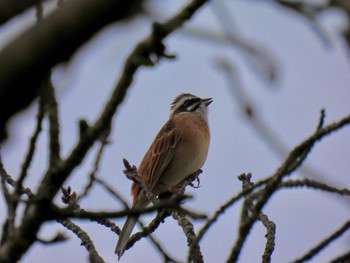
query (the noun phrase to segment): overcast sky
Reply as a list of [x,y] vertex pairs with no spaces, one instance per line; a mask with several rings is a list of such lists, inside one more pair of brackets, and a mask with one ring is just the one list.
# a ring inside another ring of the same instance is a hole
[[[215,100],[210,106],[209,121],[212,135],[208,158],[204,166],[200,189],[187,189],[194,198],[186,203],[186,207],[212,215],[217,208],[242,188],[236,176],[243,172],[252,172],[254,182],[273,174],[285,157],[277,155],[243,116],[225,76],[215,63],[218,58],[224,58],[234,65],[241,84],[260,117],[284,144],[289,150],[312,133],[317,125],[321,107],[326,110],[326,124],[335,121],[349,114],[350,82],[349,54],[339,32],[346,20],[339,12],[330,12],[322,16],[319,22],[331,43],[327,46],[303,18],[268,3],[258,3],[254,1],[226,1],[226,9],[233,19],[227,30],[237,30],[249,42],[267,49],[278,66],[278,75],[276,81],[270,82],[263,78],[241,52],[232,45],[207,41],[180,31],[173,34],[165,41],[168,50],[177,54],[177,60],[163,60],[153,68],[143,68],[138,72],[125,101],[115,117],[111,139],[112,143],[106,149],[98,175],[107,180],[130,202],[130,183],[122,173],[122,158],[126,158],[132,163],[138,165],[154,137],[169,115],[169,104],[178,93],[187,92],[203,97],[211,97]],[[62,150],[64,157],[68,154],[77,140],[77,119],[85,118],[92,123],[109,95],[126,57],[138,42],[150,31],[150,20],[144,17],[109,26],[82,48],[68,64],[57,67],[53,75],[54,84],[57,89],[60,111]],[[349,204],[330,194],[304,189],[296,189],[278,192],[263,210],[277,226],[275,251],[272,258],[274,262],[287,262],[298,257],[349,219]],[[337,186],[350,188],[349,172],[350,168],[350,128],[345,128],[316,145],[305,164],[318,174]],[[203,239],[201,246],[205,262],[225,262],[236,238],[241,202],[227,211]],[[24,153],[35,124],[36,104],[12,122],[10,128],[11,138],[1,151],[3,161],[8,172],[14,176],[18,174]],[[50,246],[35,244],[21,262],[81,262],[86,259],[86,252],[76,237],[69,233],[70,238],[67,242]],[[181,229],[173,219],[168,218],[155,235],[164,245],[167,251],[180,261],[185,261],[187,254],[186,241]],[[117,237],[107,229],[92,223],[79,221],[79,225],[89,232],[101,256],[108,262],[117,262],[114,253]],[[259,262],[265,245],[265,228],[258,222],[254,227],[242,252],[239,262]],[[26,184],[35,190],[40,177],[47,166],[47,135],[44,131],[40,138],[38,149]],[[162,262],[150,241],[142,240],[123,256],[120,262],[138,262],[145,259],[149,262]],[[210,30],[216,33],[224,32],[217,17],[220,8],[213,9],[206,5],[187,26]],[[80,204],[84,209],[109,210],[121,209],[123,207],[98,187]],[[75,171],[66,184],[79,192],[87,181],[97,147],[93,148],[81,168]],[[324,262],[348,250],[350,235],[346,234],[311,262]],[[11,21],[0,33],[1,46],[30,19],[31,13]],[[161,15],[171,15],[184,1],[161,3],[153,1]],[[49,239],[57,230],[64,231],[62,226],[50,222],[41,229],[40,236]],[[198,230],[203,223],[199,221],[194,225]],[[144,221],[150,220],[153,216],[143,216]],[[120,227],[125,220],[116,220]],[[303,176],[297,173],[292,176]]]

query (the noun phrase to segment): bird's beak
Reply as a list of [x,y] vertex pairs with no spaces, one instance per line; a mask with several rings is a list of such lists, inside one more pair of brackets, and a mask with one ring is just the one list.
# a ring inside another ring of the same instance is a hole
[[210,103],[211,104],[213,101],[213,99],[211,98],[206,98],[201,100],[202,102],[202,104],[203,102],[205,106],[208,107]]

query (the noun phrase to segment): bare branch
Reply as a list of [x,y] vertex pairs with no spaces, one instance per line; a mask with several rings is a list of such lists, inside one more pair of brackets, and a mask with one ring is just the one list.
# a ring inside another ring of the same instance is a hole
[[202,254],[200,248],[196,235],[194,231],[193,224],[186,218],[184,214],[179,211],[173,211],[172,213],[172,217],[177,220],[177,221],[180,227],[181,226],[184,233],[187,239],[187,243],[189,250],[188,259],[187,257],[187,262],[192,262],[199,263],[204,262]]
[[319,181],[312,180],[305,178],[307,179],[297,180],[290,180],[284,181],[280,184],[279,188],[285,188],[302,187],[306,187],[324,191],[331,193],[336,193],[336,194],[349,196],[350,194],[350,189],[345,188],[341,189],[335,188],[337,187],[330,186],[326,184],[318,182]]
[[327,3],[321,1],[313,3],[307,3],[307,1],[301,1],[303,0],[297,1],[279,0],[275,0],[272,2],[281,6],[285,9],[293,12],[304,18],[310,27],[313,32],[318,37],[322,44],[328,47],[331,45],[331,40],[326,31],[321,25],[317,19],[317,16],[328,7]]
[[149,207],[141,209],[132,209],[114,212],[108,212],[104,211],[98,212],[91,212],[83,210],[79,211],[74,211],[70,208],[64,209],[59,209],[54,206],[45,213],[47,220],[51,220],[63,218],[72,218],[89,219],[91,220],[105,218],[117,218],[124,217],[130,215],[138,215],[142,214],[151,213],[160,209],[168,208],[179,209],[179,202],[183,202],[183,197],[175,197],[168,200],[161,201],[159,203]]
[[172,263],[179,263],[181,262],[175,259],[167,253],[159,241],[157,240],[151,235],[148,236],[148,237],[152,242],[157,249],[158,251],[163,257],[165,263],[171,262]]
[[105,188],[108,193],[109,193],[119,201],[122,203],[125,208],[129,208],[129,207],[127,203],[118,192],[109,185],[103,180],[101,178],[95,177],[95,181],[99,184],[104,188]]
[[[89,40],[95,33],[108,24],[114,21],[119,21],[130,16],[135,7],[141,4],[143,0],[132,0],[128,1],[118,0],[113,1],[107,0],[77,0],[68,2],[57,9],[46,18],[44,23],[38,23],[29,29],[5,47],[0,54],[0,73],[1,77],[0,88],[0,112],[2,113],[0,117],[0,142],[4,140],[6,136],[5,126],[9,118],[22,109],[26,107],[38,96],[40,83],[47,75],[52,67],[60,62],[65,61],[85,42]],[[40,1],[27,1],[33,4]],[[32,58],[35,53],[35,59]]]
[[42,129],[42,124],[45,112],[44,109],[44,103],[42,97],[43,96],[39,96],[38,109],[36,125],[35,129],[29,143],[28,151],[25,158],[23,162],[21,171],[17,181],[18,183],[18,188],[22,188],[23,182],[27,175],[29,167],[33,159],[36,145],[39,135]]
[[51,81],[51,76],[50,74],[44,78],[42,82],[43,98],[45,104],[45,108],[48,114],[49,124],[50,124],[49,131],[50,144],[49,151],[50,155],[49,162],[50,167],[56,166],[61,159],[60,156],[60,143],[59,136],[60,132],[59,128],[59,124],[58,107],[55,94],[54,88]]
[[251,215],[248,220],[242,224],[239,230],[239,234],[235,244],[228,259],[229,262],[235,262],[237,261],[243,245],[253,225],[256,221],[261,210],[269,199],[277,189],[283,178],[289,175],[296,169],[301,166],[301,165],[316,142],[335,131],[349,124],[350,122],[350,116],[347,116],[339,121],[317,130],[308,138],[292,150],[286,159],[271,178],[272,178],[267,184],[264,190],[262,195],[255,205]]
[[[181,207],[177,209],[171,209],[171,211],[168,209],[162,210],[152,222],[151,226],[145,229],[141,232],[136,234],[131,237],[126,247],[128,249],[137,241],[143,237],[147,236],[153,232],[165,218],[171,214],[177,220],[179,224],[182,228],[187,238],[188,244],[190,251],[189,256],[189,260],[193,260],[195,262],[203,262],[203,258],[201,254],[198,242],[196,240],[196,236],[194,232],[192,223],[185,217],[183,212],[184,211],[180,212]],[[141,189],[142,194],[146,196],[150,200],[152,200],[153,204],[158,205],[163,202],[167,202],[175,198],[183,198],[186,196],[180,195],[172,195],[169,199],[167,195],[163,198],[159,200],[148,188],[143,182],[141,176],[137,174],[137,169],[135,165],[131,166],[127,160],[123,159],[125,170],[123,171],[127,178],[135,182]],[[184,181],[179,184],[184,193],[185,188],[189,185],[193,186],[192,182],[197,179],[199,182],[198,175],[203,171],[199,170],[191,175],[187,177]],[[165,255],[165,260],[169,259],[167,255]]]
[[[62,194],[61,199],[64,203],[68,205],[68,210],[71,210],[72,212],[81,213],[85,213],[86,211],[79,206],[78,202],[78,198],[75,192],[72,192],[70,187],[69,186],[66,188],[62,188]],[[110,221],[104,217],[99,217],[97,218],[90,218],[89,217],[90,221],[96,222],[101,225],[105,226],[111,230],[113,232],[119,235],[121,230],[120,229],[116,224]],[[56,211],[63,211],[55,207],[54,207]],[[65,218],[61,218],[62,220]]]
[[127,249],[131,248],[134,244],[142,238],[149,236],[152,233],[158,228],[161,223],[163,223],[166,218],[170,216],[171,212],[169,209],[162,209],[160,212],[159,210],[156,216],[147,227],[144,227],[142,231],[137,233],[136,233],[130,237],[126,246],[126,250]]
[[[38,189],[39,195],[35,203],[28,204],[21,224],[14,232],[12,238],[6,242],[0,248],[0,262],[12,262],[18,260],[36,239],[36,235],[45,219],[41,214],[49,209],[51,202],[64,182],[75,168],[80,164],[91,147],[98,139],[101,134],[111,127],[112,118],[123,100],[136,72],[141,65],[147,65],[152,54],[159,58],[168,56],[165,51],[165,47],[162,43],[163,39],[180,27],[193,16],[198,9],[208,1],[205,0],[193,0],[169,20],[161,24],[156,24],[151,33],[145,40],[141,42],[129,56],[126,61],[120,78],[110,98],[101,114],[97,119],[94,125],[88,129],[67,158],[55,167],[50,167],[46,173]],[[81,36],[80,40],[89,38],[91,34],[112,19],[119,20],[125,17],[124,6],[117,6],[123,3],[132,5],[133,1],[111,1],[105,0],[103,5],[94,6],[98,1],[84,1],[79,0],[68,2],[55,12],[64,15],[66,21],[74,7],[78,7],[78,11],[73,13],[74,18],[79,17],[80,11],[87,7],[94,7],[87,10],[94,12],[92,16],[96,18],[102,13],[101,21],[94,23],[90,16],[83,16],[85,22],[77,23],[81,29],[86,25],[92,26],[84,35],[82,29],[78,35],[73,29],[69,28],[68,32]],[[18,45],[23,45],[18,38],[12,46],[4,49],[0,56],[0,75],[8,77],[0,84],[0,93],[4,95],[3,89],[9,88],[13,92],[13,87],[23,87],[12,82],[19,77],[13,78],[18,70],[12,72],[15,68],[8,65],[2,65],[1,62],[11,58]],[[50,67],[61,59],[74,51],[78,41],[64,50],[60,48],[55,48],[59,56],[55,55],[46,54],[47,50],[51,50],[43,39],[45,54],[51,58],[48,62],[35,68],[35,73],[46,73]],[[1,115],[4,119],[0,123],[0,133],[9,116],[13,113],[13,108],[10,114]],[[42,77],[34,74],[32,78],[33,87],[37,86],[36,81]],[[28,68],[26,63],[21,62],[20,72]],[[26,83],[26,91],[31,90],[29,82],[22,76]],[[48,29],[50,23],[38,23]],[[28,92],[21,92],[21,97],[27,98]],[[39,50],[29,54],[44,54]],[[55,41],[53,47],[60,44]],[[49,32],[57,32],[51,28]],[[28,98],[33,99],[32,93]],[[41,63],[40,59],[36,59],[39,63]],[[27,53],[22,49],[23,54]],[[31,74],[31,70],[26,73]],[[1,95],[1,99],[5,98]]]
[[[251,98],[247,94],[237,72],[236,68],[225,58],[221,58],[217,60],[217,64],[227,80],[232,96],[242,113],[242,114],[253,127],[257,134],[262,137],[262,141],[266,143],[275,154],[283,158],[288,155],[289,150],[285,145],[278,134],[271,129],[271,125],[264,120],[260,114]],[[320,180],[325,183],[330,184],[332,183],[327,176],[318,171],[308,164],[304,164],[300,169],[300,172],[306,176],[315,179]],[[325,117],[325,111],[321,109],[321,113],[319,121],[318,127],[323,126]],[[348,207],[350,202],[343,202]]]
[[[311,259],[324,249],[332,242],[338,238],[347,231],[350,227],[350,221],[347,221],[347,222],[319,244],[313,248],[308,251],[305,255],[294,261],[292,262],[297,263],[301,263]],[[342,261],[338,261],[335,262],[344,262],[346,261]]]
[[42,244],[49,245],[55,243],[63,242],[67,240],[68,238],[64,233],[58,232],[57,232],[55,236],[48,240],[40,238],[36,239]]
[[[263,263],[267,263],[271,262],[271,256],[274,250],[275,244],[275,231],[276,227],[274,222],[270,220],[269,219],[267,215],[262,212],[260,212],[258,218],[262,223],[265,227],[267,231],[266,238],[266,243],[264,252],[262,256],[262,261]],[[238,178],[242,183],[242,190],[246,190],[250,188],[254,184],[250,181],[252,176],[249,172],[248,174],[241,174]],[[247,199],[246,197],[247,205],[251,210],[254,206],[254,205],[252,201],[248,198]],[[241,220],[241,223],[245,222],[245,220]]]
[[0,24],[2,24],[6,22],[15,16],[23,12],[32,7],[38,3],[44,1],[42,0],[32,0],[18,1],[4,0],[0,2]]
[[69,230],[73,232],[82,242],[81,244],[85,247],[89,254],[89,259],[91,263],[104,263],[104,260],[101,258],[96,249],[93,242],[87,233],[83,230],[77,225],[72,222],[71,220],[67,219],[61,219],[57,221]]
[[[7,172],[4,167],[0,155],[0,174],[2,179],[8,184],[14,188],[18,187],[17,186],[17,183]],[[33,198],[34,196],[34,195],[30,188],[27,188],[23,187],[19,189],[21,193],[26,194],[29,198]]]
[[9,206],[10,206],[12,202],[11,197],[11,195],[7,186],[7,185],[9,182],[7,181],[10,181],[10,177],[12,179],[7,173],[4,167],[0,155],[0,166],[1,184],[2,190],[6,204]]
[[97,181],[96,174],[99,168],[100,162],[102,158],[102,154],[107,144],[107,140],[103,140],[105,141],[101,141],[100,146],[97,152],[95,157],[94,164],[93,168],[89,175],[89,180],[85,187],[84,188],[83,192],[78,196],[78,200],[80,200],[85,197],[87,196],[93,185],[93,183]]
[[324,125],[325,117],[325,109],[321,109],[320,113],[320,117],[319,122],[317,128],[317,129],[321,129]]
[[269,179],[268,177],[268,180],[262,180],[256,183],[252,186],[248,188],[237,194],[231,198],[227,202],[217,209],[213,216],[205,223],[199,231],[197,237],[197,242],[201,242],[200,241],[204,236],[208,230],[219,218],[221,216],[225,213],[228,208],[232,206],[239,200],[244,196],[252,192],[257,188],[262,186],[262,185],[266,184]]
[[[16,210],[17,205],[19,201],[19,199],[22,194],[26,194],[30,199],[34,196],[32,192],[29,188],[24,188],[23,186],[19,187],[15,180],[9,175],[5,169],[1,159],[1,154],[0,156],[0,172],[2,189],[4,194],[6,204],[8,213],[5,221],[2,228],[2,234],[0,244],[3,245],[4,243],[13,232],[15,228]],[[16,189],[15,193],[11,194],[6,184],[11,186]],[[17,190],[19,194],[16,193]]]
[[330,261],[330,263],[336,263],[345,262],[349,262],[350,258],[350,251],[346,252],[345,254],[341,255]]
[[[130,244],[127,245],[127,249],[128,249],[133,246],[135,242],[136,242],[142,238],[148,236],[151,241],[155,246],[163,257],[165,262],[178,262],[170,256],[165,250],[159,242],[152,236],[150,234],[154,232],[161,222],[163,222],[166,216],[161,216],[160,217],[159,212],[156,217],[148,227],[145,227],[143,223],[139,219],[139,224],[140,224],[143,230],[140,232],[133,235],[129,240]],[[128,205],[119,193],[118,193],[111,187],[105,182],[102,179],[95,177],[95,182],[99,183],[102,186],[113,196],[122,203],[125,208],[126,209],[130,209]],[[167,211],[163,209],[162,211]],[[180,209],[184,210],[183,208]]]
[[0,157],[0,168],[1,182],[1,186],[7,208],[7,217],[4,222],[2,228],[2,232],[1,236],[0,245],[3,244],[10,234],[11,233],[13,232],[15,219],[15,212],[13,208],[14,207],[12,197],[10,191],[9,191],[6,179],[8,177],[7,173],[4,168],[1,159],[1,155]]

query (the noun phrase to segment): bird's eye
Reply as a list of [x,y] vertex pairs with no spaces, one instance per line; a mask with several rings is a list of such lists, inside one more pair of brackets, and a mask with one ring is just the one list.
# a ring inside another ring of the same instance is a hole
[[192,100],[186,100],[183,105],[184,105],[185,108],[189,107],[193,102]]
[[184,105],[185,108],[187,108],[192,105],[200,101],[200,98],[194,98],[192,99],[186,100],[183,105]]

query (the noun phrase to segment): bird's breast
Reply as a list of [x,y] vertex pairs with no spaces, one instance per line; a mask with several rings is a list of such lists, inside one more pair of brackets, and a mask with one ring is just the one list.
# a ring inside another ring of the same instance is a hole
[[210,139],[210,132],[206,121],[196,116],[185,116],[188,114],[181,114],[175,121],[175,137],[177,141],[175,155],[167,168],[161,178],[161,184],[169,187],[173,187],[179,184],[187,177],[200,169],[203,165],[207,157]]

